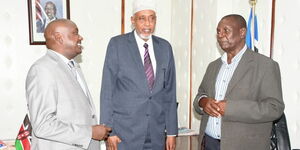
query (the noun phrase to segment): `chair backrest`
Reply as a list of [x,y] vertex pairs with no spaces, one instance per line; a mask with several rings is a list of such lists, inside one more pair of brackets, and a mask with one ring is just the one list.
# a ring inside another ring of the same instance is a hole
[[291,150],[290,141],[287,126],[286,118],[284,112],[283,114],[279,119],[274,121],[273,124],[271,135],[271,139],[270,150]]

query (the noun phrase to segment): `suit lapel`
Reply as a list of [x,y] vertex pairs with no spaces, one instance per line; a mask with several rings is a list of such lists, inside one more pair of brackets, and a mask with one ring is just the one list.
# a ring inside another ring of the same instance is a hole
[[79,83],[75,77],[74,76],[71,70],[64,61],[60,59],[55,53],[50,50],[48,50],[47,53],[47,55],[57,63],[58,67],[60,67],[67,75],[70,80],[72,80],[72,84],[77,88],[81,89],[82,93],[86,96],[93,111],[95,111],[94,105],[93,105],[91,97],[84,78],[81,70],[79,65],[76,66],[78,67],[77,71],[79,75],[83,82],[87,92],[87,97],[85,94]]
[[128,48],[134,61],[136,64],[139,71],[144,72],[144,67],[142,62],[140,53],[138,47],[136,40],[134,36],[134,31],[133,31],[129,34],[128,35],[128,40],[129,40],[128,44]]
[[[137,67],[137,70],[141,76],[141,81],[144,82],[142,86],[145,87],[143,88],[149,90],[148,85],[148,83],[144,69],[144,67],[143,63],[141,59],[140,50],[139,52],[138,46],[136,40],[134,36],[134,31],[133,31],[129,34],[128,35],[128,48],[131,54],[132,58],[134,61]],[[155,86],[155,83],[154,84]]]
[[212,95],[210,96],[215,97],[215,88],[217,77],[219,73],[220,69],[222,65],[222,62],[220,58],[219,58],[216,63],[212,70],[211,76],[210,78],[212,79],[212,83],[214,83],[209,85],[213,86],[208,89],[212,89]]
[[250,51],[250,50],[247,49],[241,59],[235,71],[234,72],[230,82],[227,89],[226,94],[227,96],[230,92],[235,86],[238,82],[248,71],[251,66],[252,66],[253,62],[253,56]]
[[76,83],[76,80],[72,72],[67,65],[67,64],[64,63],[63,60],[60,59],[58,55],[53,52],[51,51],[53,50],[48,50],[47,53],[48,56],[56,62],[59,68],[63,68],[61,69],[67,74],[68,78],[73,80],[75,84]]
[[[95,110],[94,106],[90,93],[86,82],[83,74],[81,69],[79,65],[77,65],[77,69],[78,67],[77,71],[82,81],[83,81],[84,87],[86,91],[86,94],[88,95],[86,95],[89,101],[89,103],[93,110]],[[82,89],[80,85],[79,85],[81,89]],[[77,82],[78,84],[78,81]]]
[[153,92],[154,92],[156,88],[159,84],[160,80],[159,80],[161,75],[159,74],[165,73],[167,69],[165,65],[164,67],[165,62],[164,64],[164,59],[162,58],[168,58],[163,55],[165,54],[159,51],[161,50],[158,39],[154,36],[152,36],[153,46],[154,54],[156,62],[156,71],[154,83],[153,88]]

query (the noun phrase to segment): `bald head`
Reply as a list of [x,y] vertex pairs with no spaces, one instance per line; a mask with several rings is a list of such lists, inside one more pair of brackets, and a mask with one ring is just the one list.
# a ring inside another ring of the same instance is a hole
[[46,28],[44,32],[44,36],[46,41],[46,47],[59,53],[70,59],[74,58],[76,55],[80,54],[82,49],[81,44],[81,40],[83,39],[78,33],[78,29],[75,23],[70,20],[66,19],[58,19],[49,23]]
[[[75,25],[75,23],[70,20],[66,19],[59,19],[55,20],[49,23],[46,28],[44,32],[44,36],[46,41],[46,45],[48,49],[52,44],[49,43],[52,43],[55,38],[55,33],[58,33],[59,32],[61,28],[65,28],[69,25]],[[48,43],[50,44],[47,44]]]

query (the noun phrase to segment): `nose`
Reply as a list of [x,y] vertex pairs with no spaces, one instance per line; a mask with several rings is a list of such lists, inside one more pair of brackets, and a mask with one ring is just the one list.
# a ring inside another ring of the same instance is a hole
[[150,20],[147,18],[145,21],[145,25],[148,25],[146,26],[150,25]]
[[80,34],[79,36],[79,40],[83,40],[83,38]]
[[220,38],[224,37],[224,32],[220,31],[217,33],[217,37]]

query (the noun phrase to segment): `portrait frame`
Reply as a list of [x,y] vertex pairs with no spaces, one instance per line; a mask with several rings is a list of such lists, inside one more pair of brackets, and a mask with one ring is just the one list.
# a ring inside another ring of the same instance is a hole
[[66,19],[70,19],[70,0],[27,0],[28,2],[28,11],[29,31],[29,44],[32,45],[45,45],[44,32],[44,28],[46,27],[48,23],[56,19],[60,19],[64,18]]

